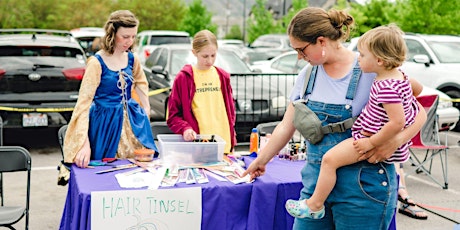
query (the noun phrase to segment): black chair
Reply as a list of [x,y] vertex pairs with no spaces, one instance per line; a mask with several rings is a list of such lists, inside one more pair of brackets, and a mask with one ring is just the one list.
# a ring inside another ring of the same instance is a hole
[[160,134],[176,134],[172,131],[171,131],[166,122],[167,121],[154,121],[156,122],[151,122],[151,128],[153,136],[156,141],[158,140],[157,135]]
[[60,146],[61,153],[62,157],[62,163],[64,159],[64,148],[63,150],[64,144],[64,140],[66,132],[68,125],[64,125],[60,127],[58,131],[58,139]]
[[[3,175],[4,174],[0,173],[0,197],[1,201],[0,205],[3,206],[4,202],[3,204]],[[3,121],[1,117],[0,118],[0,146],[3,146]]]
[[[6,173],[22,171],[27,171],[27,176],[25,206],[3,206],[5,205],[0,206],[0,226],[6,227],[10,229],[15,229],[12,225],[16,224],[19,221],[25,216],[25,229],[29,229],[29,209],[30,197],[31,157],[29,152],[25,148],[17,146],[0,146],[0,173]],[[13,191],[12,194],[18,194],[18,191]],[[3,202],[3,196],[2,198],[2,204]]]
[[[60,127],[58,131],[58,140],[60,147],[62,159],[59,165],[57,166],[57,170],[59,171],[62,169],[59,167],[65,167],[69,172],[71,168],[71,163],[65,163],[64,160],[64,140],[66,133],[68,125],[64,125]],[[58,176],[58,185],[62,185],[63,186],[67,185],[68,181],[68,179],[64,178],[66,177]]]

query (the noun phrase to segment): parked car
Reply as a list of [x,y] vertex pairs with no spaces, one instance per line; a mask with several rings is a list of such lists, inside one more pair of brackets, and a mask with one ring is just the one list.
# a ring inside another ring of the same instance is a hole
[[298,59],[298,51],[290,51],[279,55],[275,57],[270,60],[260,61],[254,62],[251,66],[252,69],[257,69],[264,73],[291,73],[296,74],[304,67],[309,63],[303,59]]
[[[248,65],[241,60],[235,53],[224,48],[219,48],[216,60],[215,65],[224,69],[232,74],[231,81],[234,97],[237,116],[236,121],[236,130],[239,140],[244,140],[249,137],[251,131],[257,124],[270,121],[280,121],[286,109],[287,99],[276,87],[272,85],[262,77],[252,72]],[[169,89],[173,83],[175,77],[185,64],[194,64],[197,58],[191,53],[191,44],[170,44],[158,46],[146,61],[143,68],[152,90]],[[169,96],[169,91],[162,92],[150,97],[152,119],[157,120],[164,120]]]
[[189,33],[184,31],[157,30],[147,30],[140,32],[137,36],[137,43],[135,47],[135,51],[138,55],[141,63],[144,63],[145,61],[150,55],[157,46],[163,44],[172,44],[176,43],[183,44],[191,44],[191,39]]
[[87,57],[95,54],[101,47],[101,39],[105,34],[105,32],[103,28],[97,27],[81,27],[79,28],[75,28],[70,31],[73,37],[76,38],[79,43],[82,47],[86,53]]
[[78,92],[85,69],[86,56],[84,51],[77,41],[71,36],[69,31],[32,29],[0,29],[0,114],[5,128],[55,127],[60,127],[69,121],[78,96]]
[[250,48],[251,48],[258,52],[265,52],[269,57],[269,59],[273,58],[285,52],[292,51],[293,49],[290,45],[290,43],[289,38],[287,34],[264,34],[266,35],[262,35],[257,38],[250,44]]
[[[442,91],[450,97],[454,99],[460,99],[460,40],[460,36],[444,35],[428,35],[408,33],[404,35],[408,51],[406,59],[401,68],[409,77],[416,79],[424,85]],[[353,38],[350,42],[348,49],[357,51],[357,42],[359,38]],[[453,105],[455,108],[460,109],[460,101],[454,100]],[[456,131],[460,130],[460,126],[457,124]]]
[[438,126],[441,130],[442,129],[447,126],[449,130],[455,129],[456,125],[460,117],[460,113],[458,109],[453,106],[451,97],[441,91],[438,90],[430,87],[424,86],[422,91],[420,95],[424,95],[437,94],[439,97],[439,101],[437,111],[436,110],[438,117]]

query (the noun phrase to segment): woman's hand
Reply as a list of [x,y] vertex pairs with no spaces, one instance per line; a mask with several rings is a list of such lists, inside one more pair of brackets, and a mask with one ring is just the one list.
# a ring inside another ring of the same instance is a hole
[[192,141],[196,139],[197,135],[195,131],[194,130],[190,128],[190,129],[185,130],[183,133],[183,137],[185,141]]
[[367,160],[368,162],[373,164],[381,162],[391,157],[392,155],[404,142],[401,141],[401,137],[399,139],[397,134],[395,137],[388,139],[386,143],[383,145],[377,146],[363,154],[358,160],[359,161],[363,160]]
[[75,157],[74,162],[77,166],[81,168],[87,168],[90,161],[91,154],[91,150],[89,140],[87,137],[86,139],[83,146],[82,147],[78,152]]
[[266,168],[266,164],[263,164],[260,159],[262,158],[256,158],[247,168],[245,172],[243,173],[241,177],[244,177],[249,174],[250,176],[250,181],[251,181],[258,177],[263,175],[265,172]]

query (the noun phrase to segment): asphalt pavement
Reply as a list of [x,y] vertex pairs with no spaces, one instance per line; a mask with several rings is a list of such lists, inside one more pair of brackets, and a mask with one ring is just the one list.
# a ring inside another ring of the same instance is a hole
[[[406,179],[406,186],[412,198],[419,203],[433,212],[428,212],[428,220],[418,220],[410,218],[397,213],[397,229],[402,230],[452,230],[456,227],[460,230],[460,225],[457,226],[456,222],[460,222],[460,178],[458,175],[460,172],[460,149],[458,142],[460,139],[460,134],[451,132],[448,137],[448,144],[450,147],[448,155],[448,189],[443,189],[438,185],[428,179],[426,175],[415,173],[410,163],[405,163]],[[59,225],[65,201],[68,186],[57,186],[57,172],[56,167],[61,159],[61,154],[56,140],[49,145],[44,147],[25,146],[29,149],[32,156],[32,172],[31,193],[30,216],[30,229],[35,230],[59,229]],[[25,200],[25,195],[19,187],[25,179],[25,175],[18,173],[4,174],[5,205],[11,204],[10,201],[17,203]],[[441,171],[438,159],[433,164],[433,173],[435,177],[441,178]],[[24,219],[15,225],[17,229],[24,229]],[[10,144],[6,142],[3,144]]]

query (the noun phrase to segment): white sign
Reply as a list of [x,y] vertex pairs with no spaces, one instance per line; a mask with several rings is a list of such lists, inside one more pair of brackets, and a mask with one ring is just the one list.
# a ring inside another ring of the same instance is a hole
[[202,206],[202,196],[201,187],[194,187],[190,188],[167,189],[151,190],[127,190],[107,191],[91,192],[91,229],[95,230],[110,229],[133,229],[156,230],[181,230],[185,229],[192,230],[201,230]]

